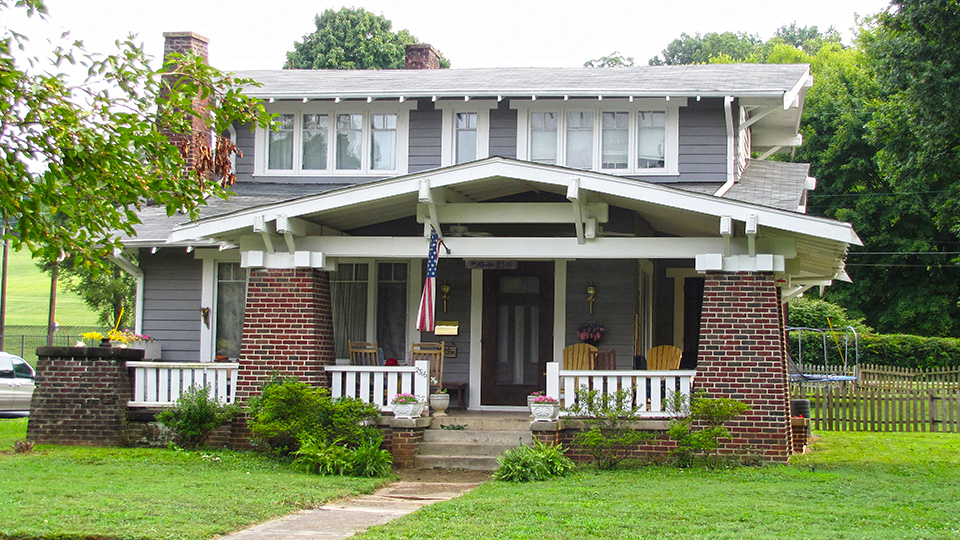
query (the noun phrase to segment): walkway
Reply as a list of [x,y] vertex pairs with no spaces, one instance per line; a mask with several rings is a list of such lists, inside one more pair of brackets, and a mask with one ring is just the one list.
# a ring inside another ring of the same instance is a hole
[[401,472],[402,480],[385,486],[374,493],[338,501],[318,508],[303,510],[223,537],[219,540],[286,540],[292,538],[332,540],[347,538],[372,526],[383,524],[435,502],[453,499],[471,490],[490,476],[472,471],[445,471],[413,470]]

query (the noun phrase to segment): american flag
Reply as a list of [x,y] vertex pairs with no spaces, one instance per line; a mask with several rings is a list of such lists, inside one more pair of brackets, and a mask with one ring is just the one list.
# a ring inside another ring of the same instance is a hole
[[417,329],[420,331],[433,331],[435,327],[435,301],[436,275],[438,252],[438,245],[439,239],[437,231],[431,227],[430,241],[427,264],[427,272],[423,291],[418,313]]

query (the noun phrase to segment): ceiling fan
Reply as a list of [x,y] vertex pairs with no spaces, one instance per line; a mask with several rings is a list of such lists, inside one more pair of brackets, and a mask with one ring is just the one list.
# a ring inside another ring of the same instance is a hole
[[493,234],[486,232],[473,232],[469,231],[468,227],[461,225],[451,225],[449,228],[449,232],[447,236],[452,237],[489,237]]

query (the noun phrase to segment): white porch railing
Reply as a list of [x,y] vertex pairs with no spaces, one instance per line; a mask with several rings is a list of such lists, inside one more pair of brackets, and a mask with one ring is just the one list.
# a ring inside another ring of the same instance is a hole
[[325,366],[326,372],[331,374],[331,397],[335,399],[341,397],[357,398],[364,402],[378,405],[383,412],[391,409],[390,401],[397,393],[410,393],[426,401],[429,390],[429,361],[418,361],[412,366],[357,366],[347,365]]
[[584,387],[589,390],[598,390],[608,393],[613,393],[622,388],[629,390],[640,409],[640,416],[646,418],[669,417],[666,409],[667,399],[672,392],[679,392],[689,395],[692,381],[696,373],[696,370],[665,370],[661,371],[639,370],[624,371],[608,370],[561,370],[559,362],[548,362],[547,366],[546,395],[559,398],[563,408],[575,404],[576,392]]
[[233,403],[235,399],[239,367],[239,363],[194,363],[130,361],[125,365],[132,370],[133,399],[127,406],[136,407],[171,406],[176,402],[182,391],[194,386],[207,386],[211,396],[224,403]]

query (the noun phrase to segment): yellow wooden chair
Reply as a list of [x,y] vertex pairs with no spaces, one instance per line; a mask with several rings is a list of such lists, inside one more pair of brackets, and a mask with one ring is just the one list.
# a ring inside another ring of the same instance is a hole
[[410,363],[412,364],[417,361],[425,360],[430,362],[430,373],[431,379],[430,384],[431,388],[443,388],[443,343],[426,342],[422,343],[413,343],[411,347]]
[[647,370],[674,370],[679,369],[682,355],[682,349],[671,345],[662,345],[649,349],[646,354],[647,366]]
[[377,342],[360,342],[348,341],[349,356],[351,365],[368,366],[377,366],[381,365],[379,352]]
[[579,343],[568,346],[563,349],[563,370],[589,370],[594,369],[593,362],[593,358],[598,349],[594,346],[586,343]]

